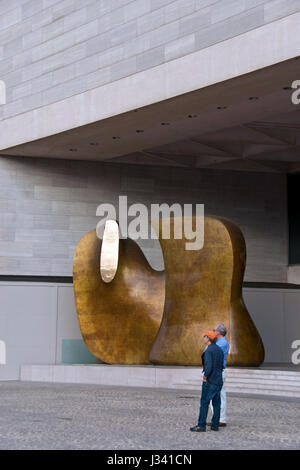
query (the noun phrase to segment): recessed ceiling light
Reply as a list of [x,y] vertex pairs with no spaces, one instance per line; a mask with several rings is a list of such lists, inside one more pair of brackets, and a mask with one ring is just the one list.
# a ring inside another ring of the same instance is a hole
[[223,110],[227,109],[227,106],[218,106],[217,109],[219,110]]

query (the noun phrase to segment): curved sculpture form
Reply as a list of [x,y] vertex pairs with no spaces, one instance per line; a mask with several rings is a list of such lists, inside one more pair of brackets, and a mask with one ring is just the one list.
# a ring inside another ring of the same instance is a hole
[[120,240],[119,247],[119,262],[113,280],[104,282],[101,277],[99,264],[102,241],[97,236],[95,230],[88,233],[79,241],[74,255],[73,276],[77,313],[82,336],[91,353],[104,362],[112,364],[148,364],[150,351],[160,326],[162,316],[165,293],[164,288],[164,273],[155,271],[150,266],[137,244],[131,240]]
[[[150,354],[150,361],[155,364],[202,365],[201,356],[203,349],[201,338],[204,331],[210,330],[218,323],[223,322],[228,327],[228,337],[231,347],[227,365],[256,366],[262,363],[264,359],[264,347],[258,332],[245,306],[242,296],[242,284],[245,267],[246,255],[245,242],[242,234],[238,227],[231,222],[217,217],[205,217],[204,226],[204,247],[198,251],[185,251],[185,239],[162,239],[161,222],[151,222],[159,236],[165,263],[166,295],[164,311],[161,327]],[[171,232],[174,225],[174,218],[170,218]]]

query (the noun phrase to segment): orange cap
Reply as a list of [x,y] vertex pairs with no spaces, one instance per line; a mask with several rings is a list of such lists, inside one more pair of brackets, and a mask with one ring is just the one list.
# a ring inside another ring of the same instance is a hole
[[216,332],[210,331],[208,331],[202,335],[204,336],[202,337],[207,336],[211,341],[212,339],[212,341],[216,339],[217,337],[215,333]]

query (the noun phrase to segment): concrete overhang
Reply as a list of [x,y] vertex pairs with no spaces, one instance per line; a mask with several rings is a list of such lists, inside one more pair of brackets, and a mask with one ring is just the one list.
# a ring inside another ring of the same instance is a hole
[[291,102],[291,83],[298,79],[300,42],[299,37],[295,32],[300,29],[300,12],[192,54],[154,68],[67,99],[0,122],[0,154],[5,155],[135,163],[200,167],[215,165],[226,168],[239,168],[241,161],[246,161],[242,168],[280,171],[297,171],[299,156],[299,108]]
[[300,63],[300,57],[248,74],[167,100],[45,138],[30,142],[2,151],[1,155],[7,155],[135,163],[201,167],[221,164],[225,168],[237,167],[236,160],[245,160],[244,169],[254,168],[260,169],[260,163],[267,162],[267,168],[280,171],[291,171],[300,165],[300,107],[293,104],[291,98],[292,94],[291,83],[295,80]]

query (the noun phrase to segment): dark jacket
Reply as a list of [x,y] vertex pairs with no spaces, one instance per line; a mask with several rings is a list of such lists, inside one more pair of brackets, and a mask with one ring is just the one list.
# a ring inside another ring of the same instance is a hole
[[214,343],[211,343],[207,348],[203,355],[202,355],[204,376],[207,378],[208,383],[219,385],[223,385],[222,373],[223,369],[224,359],[224,354],[221,348]]

